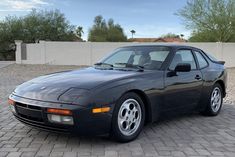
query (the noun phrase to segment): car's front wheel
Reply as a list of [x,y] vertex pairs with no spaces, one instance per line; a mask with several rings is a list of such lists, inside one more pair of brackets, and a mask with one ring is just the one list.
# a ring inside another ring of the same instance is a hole
[[112,130],[111,135],[118,141],[123,142],[127,142],[133,140],[138,136],[142,129],[144,125],[145,117],[145,109],[144,104],[140,97],[137,94],[133,93],[127,93],[119,99],[118,103],[115,106],[112,122]]

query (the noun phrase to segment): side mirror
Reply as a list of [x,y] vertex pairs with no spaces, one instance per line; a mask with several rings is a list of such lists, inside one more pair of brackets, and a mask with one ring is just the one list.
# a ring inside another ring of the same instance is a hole
[[178,63],[180,64],[176,64],[178,65],[176,66],[174,71],[177,72],[187,72],[191,71],[191,65],[188,63]]

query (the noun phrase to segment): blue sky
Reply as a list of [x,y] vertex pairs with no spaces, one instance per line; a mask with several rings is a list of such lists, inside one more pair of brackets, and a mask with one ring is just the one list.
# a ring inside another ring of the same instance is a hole
[[174,15],[174,13],[185,5],[187,0],[0,0],[0,20],[3,20],[5,16],[9,15],[13,15],[20,16],[27,14],[32,8],[41,9],[59,9],[67,18],[71,24],[83,26],[85,35],[83,37],[85,40],[87,37],[88,29],[92,26],[94,17],[97,15],[102,15],[105,19],[112,18],[123,27],[127,36],[131,37],[130,30],[135,29],[136,33],[134,37],[157,37],[163,34],[170,32],[178,34],[184,34],[187,38],[190,34],[190,30],[186,30],[181,20],[178,16]]

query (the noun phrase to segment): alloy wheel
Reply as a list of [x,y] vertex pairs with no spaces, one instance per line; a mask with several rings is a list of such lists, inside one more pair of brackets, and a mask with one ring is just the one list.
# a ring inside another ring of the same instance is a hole
[[220,89],[217,87],[215,87],[211,95],[211,108],[213,112],[218,112],[219,108],[220,110],[222,99],[222,97]]
[[118,125],[119,129],[123,135],[128,136],[130,136],[134,134],[138,129],[140,125],[142,117],[142,112],[139,102],[134,99],[127,99],[127,100],[123,102],[119,110],[118,115]]

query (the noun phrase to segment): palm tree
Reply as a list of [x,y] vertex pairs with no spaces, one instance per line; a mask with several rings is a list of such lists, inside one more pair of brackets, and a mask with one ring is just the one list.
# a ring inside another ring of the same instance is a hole
[[134,30],[129,31],[132,33],[132,38],[133,40],[133,35],[137,32]]
[[184,35],[185,34],[180,34],[180,36],[183,40]]
[[83,29],[83,28],[84,27],[78,26],[76,30],[76,34],[81,40],[82,34],[84,34]]

